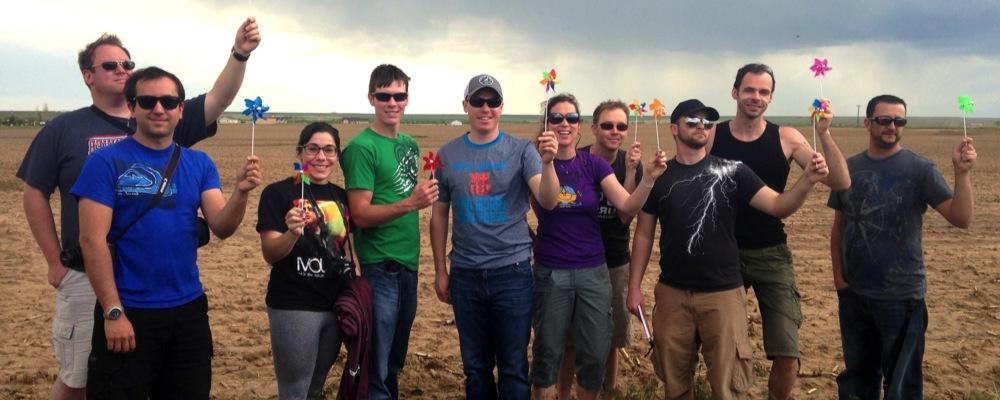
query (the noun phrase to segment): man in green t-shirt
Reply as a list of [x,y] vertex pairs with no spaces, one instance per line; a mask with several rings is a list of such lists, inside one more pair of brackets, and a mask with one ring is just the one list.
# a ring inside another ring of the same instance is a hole
[[354,232],[356,250],[360,259],[362,274],[372,286],[373,323],[368,393],[370,399],[398,399],[398,375],[404,365],[410,332],[416,311],[417,269],[420,249],[418,211],[433,204],[439,198],[436,179],[417,183],[418,146],[415,140],[398,130],[408,101],[408,76],[396,66],[383,64],[373,70],[370,78],[368,100],[375,110],[375,116],[370,126],[354,137],[344,151],[342,160],[351,218],[358,229]]

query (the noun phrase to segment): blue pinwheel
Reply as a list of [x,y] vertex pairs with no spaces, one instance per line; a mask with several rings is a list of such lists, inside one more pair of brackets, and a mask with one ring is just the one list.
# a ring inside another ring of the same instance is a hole
[[257,96],[254,100],[249,99],[245,99],[245,104],[247,108],[243,111],[243,115],[251,116],[254,124],[258,118],[263,119],[265,118],[264,113],[269,112],[269,107],[263,105],[261,97]]

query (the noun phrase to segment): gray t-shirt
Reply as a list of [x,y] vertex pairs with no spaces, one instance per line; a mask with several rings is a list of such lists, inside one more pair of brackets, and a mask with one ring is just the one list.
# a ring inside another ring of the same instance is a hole
[[530,259],[532,242],[526,218],[531,193],[528,184],[529,179],[541,173],[541,158],[529,141],[514,137],[501,131],[499,136],[488,144],[475,144],[468,139],[468,133],[445,144],[439,152],[443,168],[434,173],[439,181],[439,202],[451,203],[453,220],[452,225],[452,250],[449,255],[452,267],[479,269],[489,269],[512,264]]
[[847,159],[852,183],[850,189],[831,192],[828,206],[843,213],[845,224],[842,234],[843,273],[850,290],[861,296],[882,300],[921,299],[926,293],[926,270],[922,255],[922,221],[928,205],[935,207],[953,196],[941,173],[932,162],[904,148],[886,159],[874,160],[864,152]]

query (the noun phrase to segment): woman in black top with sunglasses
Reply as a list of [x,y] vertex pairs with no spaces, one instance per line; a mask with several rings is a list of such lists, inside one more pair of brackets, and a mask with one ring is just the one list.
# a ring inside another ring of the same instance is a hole
[[311,182],[304,185],[293,176],[267,186],[262,193],[258,210],[259,218],[257,229],[260,235],[263,256],[272,267],[266,297],[267,310],[270,324],[271,342],[280,399],[299,399],[321,397],[326,377],[337,357],[342,340],[334,309],[334,303],[348,277],[356,273],[353,267],[353,254],[349,238],[349,216],[345,190],[328,179],[339,163],[340,143],[338,131],[328,124],[319,122],[307,125],[300,135],[296,152],[298,160]]
[[666,156],[660,151],[631,196],[618,181],[607,161],[588,152],[578,152],[576,146],[579,138],[580,116],[576,98],[569,94],[560,94],[549,100],[545,125],[557,138],[558,148],[554,163],[561,188],[558,205],[553,210],[545,210],[533,202],[533,208],[538,218],[538,229],[534,244],[535,256],[534,342],[531,376],[536,398],[555,398],[556,382],[568,335],[572,337],[576,355],[577,395],[579,399],[594,398],[601,388],[604,377],[604,366],[610,344],[612,330],[611,289],[598,217],[598,205],[601,191],[615,207],[629,214],[636,214],[647,197],[655,179],[666,170]]

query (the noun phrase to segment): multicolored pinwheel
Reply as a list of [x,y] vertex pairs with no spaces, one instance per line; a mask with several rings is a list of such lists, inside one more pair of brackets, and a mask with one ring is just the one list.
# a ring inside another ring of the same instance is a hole
[[555,85],[560,82],[556,79],[557,74],[554,68],[549,71],[542,73],[543,78],[540,82],[545,88],[547,94],[550,90],[555,91]]
[[661,149],[658,132],[658,121],[667,115],[666,109],[663,103],[658,98],[654,98],[650,106],[654,119],[654,123],[656,135],[657,151]]
[[438,169],[443,169],[443,165],[438,155],[429,150],[427,155],[421,157],[424,161],[423,168],[424,171],[431,171],[431,179],[434,179],[434,172]]
[[829,99],[824,98],[822,99],[814,99],[813,103],[808,107],[811,117],[815,122],[819,122],[820,118],[827,116],[832,117],[830,103]]
[[963,133],[964,137],[967,137],[967,128],[966,121],[967,115],[974,112],[974,103],[969,96],[965,95],[958,96],[958,102],[959,108],[963,114]]
[[254,155],[255,131],[255,125],[258,118],[262,119],[266,118],[264,114],[269,110],[269,107],[263,105],[261,97],[257,96],[255,100],[245,99],[246,108],[243,112],[243,115],[251,116],[252,122],[251,155]]
[[[818,150],[817,145],[817,139],[816,124],[824,117],[828,116],[832,118],[832,113],[830,110],[830,101],[824,97],[822,79],[819,78],[820,98],[814,100],[813,104],[809,107],[813,128],[813,148]],[[829,67],[827,59],[814,58],[814,62],[810,68],[816,78],[826,76],[826,72],[833,69]]]

